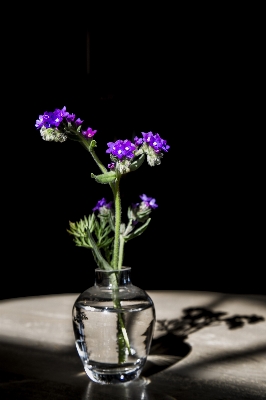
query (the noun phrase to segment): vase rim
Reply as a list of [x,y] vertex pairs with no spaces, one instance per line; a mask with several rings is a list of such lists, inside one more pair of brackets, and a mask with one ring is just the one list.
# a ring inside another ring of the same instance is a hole
[[107,270],[99,268],[96,268],[95,271],[98,272],[112,273],[114,272],[129,271],[131,270],[131,267],[124,267],[124,265],[121,269],[117,269]]

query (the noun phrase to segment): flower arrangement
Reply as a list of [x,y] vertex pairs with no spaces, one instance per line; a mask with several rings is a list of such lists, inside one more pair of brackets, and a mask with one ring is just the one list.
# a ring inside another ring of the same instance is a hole
[[141,201],[128,207],[127,215],[128,219],[127,225],[121,221],[122,210],[120,194],[120,183],[123,175],[138,170],[146,159],[150,167],[159,165],[164,154],[170,148],[166,140],[162,139],[158,133],[142,132],[142,137],[134,137],[134,143],[129,140],[119,140],[107,143],[106,153],[110,153],[110,162],[107,167],[102,163],[95,150],[97,143],[94,137],[97,131],[89,127],[85,130],[82,129],[83,120],[68,112],[65,106],[61,109],[56,109],[52,112],[46,112],[37,119],[35,126],[40,132],[42,138],[46,141],[64,142],[68,139],[80,142],[91,155],[101,171],[98,175],[91,173],[91,177],[101,184],[109,184],[112,191],[113,201],[107,202],[105,197],[98,201],[89,216],[77,222],[70,222],[70,226],[67,231],[72,235],[77,246],[88,248],[92,251],[95,261],[99,268],[109,271],[122,269],[125,243],[142,234],[151,222],[150,212],[158,207],[155,199],[144,194],[139,196]]
[[[162,139],[158,133],[142,132],[142,137],[134,137],[134,143],[129,140],[119,140],[107,143],[106,153],[110,155],[110,162],[106,167],[96,153],[97,141],[93,138],[98,131],[89,127],[85,130],[82,129],[82,120],[66,111],[66,106],[61,109],[56,109],[52,112],[46,112],[37,119],[35,126],[40,132],[42,138],[46,141],[64,142],[68,139],[79,141],[90,154],[100,169],[101,173],[97,175],[90,173],[97,183],[109,185],[114,199],[108,203],[104,197],[98,201],[90,214],[77,222],[71,222],[68,231],[73,236],[75,245],[91,249],[97,266],[101,269],[110,272],[110,279],[112,287],[112,297],[114,308],[122,310],[117,294],[119,284],[117,275],[122,268],[124,255],[124,247],[126,243],[142,234],[148,226],[151,220],[150,215],[152,211],[158,207],[155,199],[144,194],[139,196],[141,201],[128,207],[127,215],[128,223],[123,223],[121,219],[122,211],[120,192],[120,185],[121,179],[124,175],[138,170],[146,159],[150,166],[156,166],[160,164],[164,153],[168,151],[170,147],[166,140]],[[122,313],[118,313],[118,319],[117,336],[119,364],[123,364],[132,353],[126,328]],[[75,318],[75,323],[82,324],[82,317]]]

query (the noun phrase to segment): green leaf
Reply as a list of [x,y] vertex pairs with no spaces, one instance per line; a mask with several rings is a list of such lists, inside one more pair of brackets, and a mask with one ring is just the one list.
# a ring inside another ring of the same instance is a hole
[[110,155],[111,162],[112,160],[115,164],[117,162],[117,158],[115,157],[111,154]]
[[142,234],[147,228],[149,223],[150,223],[151,219],[150,217],[143,225],[130,234],[124,237],[125,242],[127,242],[132,239]]
[[109,213],[109,224],[113,232],[114,230],[115,232],[115,218],[113,214],[111,213]]
[[93,175],[95,174],[91,173],[91,177],[95,179],[98,183],[105,184],[111,183],[115,181],[116,177],[116,172],[114,171],[110,171],[103,174],[97,175]]
[[132,224],[133,220],[132,222],[132,219],[131,219],[128,224],[125,231],[123,232],[119,232],[123,234],[123,236],[128,236],[130,232],[131,233],[133,231],[134,227]]
[[102,240],[108,235],[112,232],[111,227],[109,226],[107,227],[106,227],[102,234],[101,239]]
[[137,170],[143,163],[145,159],[145,154],[142,154],[137,160],[133,161],[129,168],[131,172]]
[[93,238],[91,233],[90,233],[88,229],[87,233],[90,244],[93,249],[94,253],[100,267],[106,270],[112,270],[112,268],[108,262],[104,259],[98,247]]
[[89,222],[86,216],[84,214],[84,220],[87,227],[89,224]]
[[138,221],[143,223],[147,220],[149,215],[152,211],[150,208],[146,208],[148,209],[140,211],[137,214],[137,219]]
[[102,248],[106,248],[104,249],[108,250],[108,248],[113,242],[114,238],[109,238],[103,242],[99,244],[97,242],[97,245],[99,249]]
[[123,234],[125,232],[125,228],[126,228],[124,223],[121,223],[120,226],[120,234]]
[[136,219],[132,209],[129,205],[128,209],[127,214],[128,219],[130,220],[134,220]]
[[96,218],[94,213],[92,214],[90,214],[89,217],[89,230],[93,232],[95,224]]
[[96,140],[92,139],[89,145],[89,149],[90,151],[94,149],[94,147],[97,147],[97,143]]

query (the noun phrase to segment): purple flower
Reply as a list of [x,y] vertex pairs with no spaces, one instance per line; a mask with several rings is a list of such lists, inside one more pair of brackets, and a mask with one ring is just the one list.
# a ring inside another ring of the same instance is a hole
[[60,110],[56,110],[52,113],[50,113],[50,123],[51,127],[58,127],[62,121],[63,119],[62,114],[61,116]]
[[67,122],[74,122],[75,118],[76,118],[75,114],[71,113],[73,114],[69,114],[66,118]]
[[82,134],[87,137],[89,138],[94,136],[97,132],[97,130],[92,130],[92,128],[88,127],[89,128],[85,131],[82,131]]
[[157,154],[158,153],[162,150],[166,152],[169,150],[170,146],[168,145],[166,140],[162,139],[158,133],[154,134],[151,131],[147,133],[143,132],[141,132],[143,136],[144,141],[150,145],[154,150]]
[[108,203],[107,204],[105,198],[102,198],[102,199],[98,201],[96,205],[92,210],[92,211],[96,211],[102,209],[100,208],[104,207],[108,209],[110,209],[113,203],[112,201]]
[[65,105],[62,109],[63,110],[57,109],[55,111],[62,119],[64,118],[67,118],[69,114],[66,110],[66,109]]
[[146,207],[154,209],[158,207],[157,203],[156,205],[156,200],[154,198],[148,197],[144,194],[139,196],[144,204],[145,204]]
[[106,153],[110,153],[114,156],[118,158],[120,160],[125,159],[123,158],[131,159],[134,157],[134,153],[133,153],[136,148],[136,146],[130,141],[126,139],[127,140],[117,140],[115,143],[111,142],[107,143],[108,147],[109,147],[106,151]]
[[39,129],[43,126],[45,122],[43,116],[44,115],[39,115],[39,119],[36,120],[36,122],[35,127]]
[[52,112],[44,112],[44,114],[39,116],[39,118],[36,122],[35,126],[39,129],[43,127],[47,128],[51,128],[58,127],[64,118],[67,118],[69,114],[70,113],[66,112],[66,107],[62,107],[64,108],[62,110],[58,109],[54,109],[56,110]]
[[58,127],[61,122],[63,118],[61,117],[60,113],[56,112],[58,111],[56,110],[53,112],[45,112],[44,116],[43,116],[45,121],[44,126],[47,128],[54,127]]
[[113,162],[109,164],[108,163],[108,168],[112,170],[115,168],[115,163]]
[[68,117],[69,113],[66,111],[66,107],[65,106],[61,109],[63,110],[58,110],[58,109],[56,110],[60,115],[63,119],[64,118]]
[[77,127],[81,125],[83,122],[79,117],[77,120],[76,118],[75,124]]
[[61,109],[56,109],[52,112],[48,112],[46,111],[43,115],[39,115],[39,119],[36,122],[35,126],[39,129],[43,127],[47,129],[48,128],[54,128],[59,126],[62,122],[63,121],[68,123],[72,123],[75,120],[75,126],[78,127],[84,122],[79,118],[75,119],[76,117],[74,113],[71,114],[66,111],[66,107],[65,106]]
[[143,143],[143,139],[142,138],[138,138],[137,135],[134,139],[135,145],[141,145]]

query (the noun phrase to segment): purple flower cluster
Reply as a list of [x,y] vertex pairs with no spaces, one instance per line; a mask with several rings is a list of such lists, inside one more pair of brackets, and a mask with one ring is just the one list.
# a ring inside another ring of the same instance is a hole
[[171,146],[167,145],[167,140],[162,139],[158,133],[154,134],[151,132],[146,133],[141,131],[143,138],[138,138],[137,135],[134,139],[135,144],[137,145],[141,145],[146,142],[148,145],[152,147],[156,154],[162,151],[167,152]]
[[108,203],[107,203],[105,198],[102,198],[102,199],[98,201],[96,205],[92,210],[93,212],[99,210],[103,207],[108,208],[106,209],[110,209],[111,208],[113,203],[112,201]]
[[63,120],[64,119],[68,122],[75,122],[76,127],[80,126],[81,125],[83,121],[79,119],[79,118],[75,120],[75,114],[71,114],[66,111],[66,107],[62,107],[64,108],[61,110],[56,108],[53,112],[49,112],[45,111],[43,115],[39,115],[39,119],[36,122],[35,126],[39,129],[43,127],[48,128],[55,128],[59,126]]
[[154,209],[158,207],[157,203],[156,205],[156,200],[154,198],[150,197],[148,197],[144,194],[142,195],[140,195],[140,197],[145,206],[148,208]]
[[[37,129],[41,129],[43,127],[47,129],[48,128],[57,128],[63,122],[74,124],[77,129],[84,121],[79,118],[76,119],[76,115],[72,113],[72,114],[66,111],[66,107],[64,107],[60,110],[61,109],[55,109],[55,111],[51,112],[46,112],[42,115],[39,115],[39,119],[37,120],[35,125]],[[86,130],[81,132],[85,137],[90,138],[95,135],[96,132],[97,134],[97,130],[93,130],[90,127]]]
[[131,141],[127,140],[118,140],[115,142],[111,142],[107,143],[108,147],[108,148],[105,153],[110,153],[114,156],[118,158],[119,160],[126,159],[132,159],[134,156],[134,151],[136,147]]
[[154,209],[158,207],[158,205],[156,203],[156,199],[149,197],[144,194],[139,196],[143,202],[139,203],[132,204],[133,208],[135,209],[142,205],[143,207],[143,205],[147,208]]

